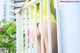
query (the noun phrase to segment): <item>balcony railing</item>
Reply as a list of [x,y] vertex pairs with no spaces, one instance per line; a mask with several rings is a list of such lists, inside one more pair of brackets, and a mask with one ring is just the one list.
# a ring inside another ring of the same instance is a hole
[[[36,27],[37,29],[36,22],[36,0],[33,0],[29,2],[22,8],[22,13],[21,11],[22,14],[17,13],[16,17],[17,16],[16,22],[17,20],[17,37],[16,35],[17,41],[17,53],[28,53],[28,48],[29,50],[28,45],[28,36],[29,38],[28,33],[28,24],[27,26],[28,22],[27,19],[29,15],[30,18],[30,15],[31,11],[30,13],[31,9],[30,6],[33,5],[34,7],[34,15],[35,27],[36,25],[35,30],[35,38],[36,36],[35,40],[34,49],[35,47],[34,52],[37,53],[38,53],[37,44],[37,36]],[[52,47],[51,43],[52,45],[51,40],[51,31],[50,20],[49,16],[50,18],[50,0],[47,0],[47,4],[48,8],[47,6],[48,10],[47,9],[48,14],[47,16],[48,22],[48,42],[49,52],[47,53],[52,53]],[[43,35],[43,17],[42,12],[43,14],[42,9],[42,0],[40,0],[40,13],[41,27],[41,53],[44,53],[44,48]],[[32,46],[34,45],[31,44],[31,40],[30,43],[30,53],[31,53],[32,49],[31,45]],[[24,42],[23,38],[24,39],[23,35],[24,36],[23,34],[25,33],[25,42]],[[26,12],[27,10],[25,9],[29,9],[28,16]],[[25,47],[24,46],[25,43]],[[24,22],[24,23],[23,24],[23,22]],[[24,29],[23,30],[23,28],[24,28]]]
[[[57,0],[56,10],[56,14],[57,28],[57,37],[58,49],[58,53],[80,53],[80,40],[79,42],[80,38],[80,2],[60,2],[60,0]],[[17,39],[17,45],[16,43],[17,47],[17,53],[29,53],[28,51],[29,49],[30,53],[32,53],[33,48],[31,47],[34,46],[35,50],[34,48],[34,53],[38,53],[37,46],[37,41],[36,26],[35,28],[35,38],[36,36],[35,40],[35,44],[33,46],[30,39],[29,39],[30,41],[30,46],[28,49],[28,36],[29,38],[28,34],[28,29],[29,29],[27,24],[28,24],[27,20],[28,16],[30,17],[31,10],[30,10],[31,8],[30,7],[32,4],[35,8],[34,9],[34,15],[35,19],[34,17],[35,25],[36,25],[36,18],[35,20],[36,16],[36,0],[33,0],[29,2],[23,7],[22,12],[22,14],[17,13],[17,20],[16,18],[17,22],[16,21],[17,25],[17,37],[16,35]],[[50,16],[50,4],[49,6],[50,0],[47,0],[47,7],[48,5],[47,9],[48,15],[47,13],[48,25],[48,44],[49,52],[47,53],[52,53],[51,37],[50,18],[49,18]],[[40,12],[41,26],[41,53],[44,53],[44,49],[43,36],[44,36],[43,33],[43,16],[42,12],[43,14],[42,9],[42,0],[40,0]],[[23,35],[25,32],[25,42],[23,41],[24,38]],[[28,14],[27,16],[26,9],[29,9]],[[23,45],[24,45],[24,44],[25,43],[25,48]],[[26,29],[23,29],[24,28]]]

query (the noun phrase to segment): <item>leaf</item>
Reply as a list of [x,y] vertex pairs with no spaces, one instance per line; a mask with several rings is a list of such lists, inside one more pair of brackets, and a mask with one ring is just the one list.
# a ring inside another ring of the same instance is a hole
[[5,39],[3,35],[0,35],[0,41],[3,42],[5,41]]
[[4,47],[4,42],[0,42],[0,48],[3,47]]

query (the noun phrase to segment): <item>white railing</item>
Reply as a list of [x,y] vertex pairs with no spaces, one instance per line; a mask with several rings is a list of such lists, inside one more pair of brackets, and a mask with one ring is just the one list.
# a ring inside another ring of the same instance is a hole
[[[66,2],[67,0],[64,2],[60,2],[60,0],[57,0],[56,4],[57,2],[56,9],[56,13],[57,27],[57,38],[58,42],[57,40],[58,44],[58,53],[80,53],[80,40],[79,42],[80,38],[80,17],[79,19],[80,15],[80,1],[76,2],[76,0],[73,2],[69,0],[70,1]],[[28,47],[28,33],[27,35],[28,31],[28,27],[27,22],[28,24],[27,19],[28,15],[26,13],[25,11],[23,15],[21,13],[21,15],[17,13],[17,20],[16,18],[17,22],[17,37],[16,35],[17,39],[17,53],[33,53],[32,49],[33,50],[32,46],[33,46],[30,39],[30,52],[27,52],[29,48]],[[47,13],[48,21],[48,36],[49,34],[48,39],[48,41],[49,45],[48,43],[49,52],[47,53],[52,53],[52,49],[51,46],[52,48],[51,42],[50,38],[51,40],[51,33],[50,22],[50,18],[49,20],[50,14],[49,16],[50,12],[50,4],[49,6],[50,1],[48,0],[47,1],[47,4],[48,8],[47,6],[48,11],[47,9],[48,15]],[[42,12],[43,14],[42,9],[42,0],[40,0],[40,11],[41,25],[41,53],[44,53],[44,49],[43,36],[44,36],[43,33],[43,29],[42,31],[43,27],[43,21],[42,17],[43,19],[43,15]],[[35,18],[36,16],[36,0],[33,0],[31,1],[24,6],[23,9],[24,10],[28,9],[29,7],[29,13],[30,15],[30,10],[29,6],[34,5],[35,9],[34,8],[35,13],[34,11],[34,16]],[[26,35],[25,38],[26,36],[25,41],[26,39],[25,43],[26,47],[25,45],[25,52],[24,49],[23,45],[24,45],[23,41],[24,43],[23,38],[23,27],[24,29],[23,25],[23,21],[25,21],[25,25],[26,23],[25,28],[27,30],[24,30]],[[38,53],[37,46],[37,39],[36,30],[35,31],[35,38],[36,36],[35,40],[34,49],[34,53]],[[35,23],[36,21],[36,20],[34,17]],[[24,20],[22,19],[25,18]],[[36,29],[36,27],[34,28]]]
[[[22,14],[17,13],[16,18],[17,16],[16,20],[17,26],[17,30],[16,28],[17,32],[16,38],[17,40],[16,39],[17,44],[16,42],[17,49],[17,53],[28,53],[30,52],[31,53],[38,53],[38,49],[37,46],[38,48],[37,43],[37,33],[36,28],[37,30],[36,21],[36,0],[33,0],[29,2],[22,8]],[[31,40],[30,41],[30,48],[29,48],[28,47],[28,24],[27,26],[28,22],[27,20],[28,16],[30,17],[30,12],[31,14],[30,10],[31,11],[30,8],[31,5],[35,6],[34,7],[34,17],[35,27],[36,25],[34,33],[35,34],[35,38],[34,51],[31,51],[33,50],[32,47],[33,46]],[[47,9],[49,9],[47,11],[48,15],[47,13],[48,25],[48,42],[49,44],[48,43],[49,51],[48,53],[52,53],[52,47],[51,43],[52,45],[51,38],[51,31],[50,18],[50,0],[47,0],[47,7],[48,5]],[[43,14],[42,9],[42,0],[40,0],[40,13],[41,27],[41,53],[44,53],[44,45],[43,36],[44,38],[43,31],[43,16],[42,12]],[[28,12],[29,14],[27,15],[26,9],[27,9],[30,11]],[[25,42],[24,39],[23,35],[24,37],[23,33],[25,33]],[[31,50],[29,52],[28,51],[29,49]],[[25,48],[24,46],[25,43]],[[23,24],[23,22],[24,22],[24,23]],[[25,25],[25,26],[24,27],[24,25]]]

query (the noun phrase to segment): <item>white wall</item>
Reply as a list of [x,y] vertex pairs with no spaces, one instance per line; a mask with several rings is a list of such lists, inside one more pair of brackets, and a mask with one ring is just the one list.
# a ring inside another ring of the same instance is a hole
[[[61,39],[62,43],[61,41],[62,45],[61,44],[62,48],[59,49],[62,49],[62,53],[80,53],[80,2],[73,2],[75,3],[69,2],[70,3],[66,2],[62,3],[60,1],[59,5],[60,3],[59,8],[60,16],[58,18],[60,19],[60,23],[59,21],[60,25],[61,29],[60,27],[61,31],[60,29],[61,35]],[[59,26],[58,25],[58,27],[59,27]],[[58,36],[59,36],[59,35],[58,34]]]

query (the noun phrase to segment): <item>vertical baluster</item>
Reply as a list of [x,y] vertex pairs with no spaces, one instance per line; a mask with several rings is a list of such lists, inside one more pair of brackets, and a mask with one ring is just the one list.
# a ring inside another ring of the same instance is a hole
[[48,24],[48,44],[49,52],[47,53],[52,53],[52,42],[51,39],[52,41],[51,34],[51,29],[50,16],[50,0],[47,0],[47,12]]
[[25,29],[24,27],[25,31],[25,53],[27,53],[28,49],[28,22],[27,17],[28,19],[27,10],[26,12],[27,8],[24,13],[24,17],[25,21],[24,19],[25,25]]
[[36,2],[34,2],[34,20],[35,26],[34,24],[35,30],[34,30],[35,42],[35,53],[38,53],[38,51],[37,48],[38,50],[37,45],[37,30],[36,19],[36,9],[37,11],[36,6]]
[[59,4],[59,0],[57,0],[56,3],[56,14],[57,26],[57,36],[58,48],[58,53],[62,53],[61,42],[61,32],[60,29],[61,31],[60,27],[61,29],[60,24],[61,21],[60,20],[60,15]]
[[23,20],[20,14],[17,14],[16,17],[16,27],[17,25],[16,29],[17,27],[16,32],[17,32],[16,35],[16,40],[17,52],[15,53],[23,53]]
[[[30,51],[28,52],[32,53],[32,40],[33,39],[29,38],[30,40],[29,39],[30,45]],[[29,7],[29,25],[30,27],[30,23],[31,15],[31,7]],[[29,36],[30,37],[30,33]]]
[[41,33],[41,53],[44,53],[44,38],[43,27],[43,17],[42,6],[42,0],[40,0],[40,15],[41,27],[40,25],[41,29],[40,27]]

